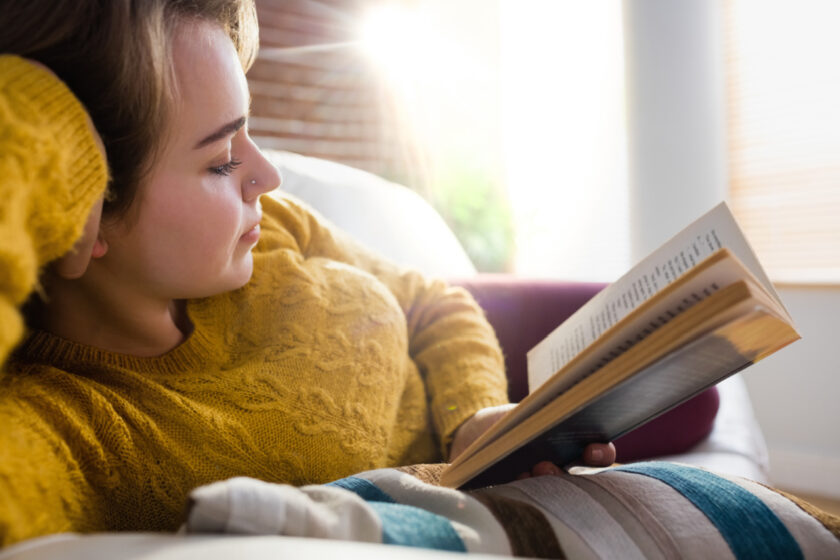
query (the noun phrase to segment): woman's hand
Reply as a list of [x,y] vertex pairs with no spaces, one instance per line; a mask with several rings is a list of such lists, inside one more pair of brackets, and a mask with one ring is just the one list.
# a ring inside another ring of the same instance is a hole
[[516,406],[516,404],[506,404],[502,405],[481,409],[470,418],[462,423],[455,432],[450,449],[449,460],[451,462],[458,456],[474,441],[482,434],[486,431],[507,412]]
[[[614,463],[616,456],[616,449],[612,443],[594,443],[588,445],[585,449],[582,459],[584,464],[591,467],[605,467]],[[532,467],[530,472],[523,472],[518,475],[516,479],[522,479],[534,476],[555,475],[561,474],[563,471],[560,467],[549,461],[541,461]]]
[[[474,441],[512,408],[516,406],[514,403],[486,408],[479,411],[460,426],[455,433],[451,447],[449,461],[453,460],[459,455]],[[583,461],[586,465],[595,467],[608,466],[615,462],[616,452],[613,443],[595,443],[587,446],[584,452]],[[521,473],[518,478],[555,474],[559,474],[563,471],[556,465],[548,461],[541,461],[532,467],[531,472]]]

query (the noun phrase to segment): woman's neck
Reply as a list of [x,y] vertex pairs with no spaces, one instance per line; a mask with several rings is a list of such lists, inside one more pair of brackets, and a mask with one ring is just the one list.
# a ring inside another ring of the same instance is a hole
[[88,275],[76,280],[68,280],[48,272],[45,281],[48,297],[43,309],[42,322],[43,329],[69,340],[108,351],[142,357],[159,356],[171,350],[184,341],[188,326],[184,301],[159,299],[143,293],[127,289],[124,284],[100,280],[94,275]]

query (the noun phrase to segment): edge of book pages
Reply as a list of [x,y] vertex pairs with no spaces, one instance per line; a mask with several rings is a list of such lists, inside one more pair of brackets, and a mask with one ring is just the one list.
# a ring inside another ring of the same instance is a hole
[[528,376],[529,392],[534,392],[579,353],[595,342],[647,300],[657,295],[720,249],[727,248],[755,278],[778,304],[789,321],[793,322],[726,203],[722,202],[691,223],[619,278],[596,295],[528,352]]
[[[674,319],[671,328],[658,330],[626,352],[531,414],[528,418],[497,435],[492,442],[477,447],[468,455],[462,455],[442,474],[441,485],[458,488],[541,435],[585,410],[590,404],[623,387],[631,386],[635,380],[649,371],[657,372],[663,362],[684,360],[692,356],[692,348],[699,344],[723,343],[737,351],[737,358],[716,371],[698,375],[695,369],[692,375],[694,385],[690,390],[680,387],[673,392],[665,391],[663,400],[649,411],[648,403],[637,407],[645,412],[644,417],[611,433],[587,433],[588,440],[574,442],[575,434],[561,444],[571,445],[570,461],[589,442],[615,438],[675,406],[713,384],[772,353],[800,337],[779,310],[772,298],[750,278],[727,286]],[[662,385],[662,371],[658,371],[660,378],[656,381]],[[674,394],[681,397],[674,401]]]
[[[688,264],[683,248],[689,248],[697,254],[690,256],[691,264],[677,276],[672,269],[669,283],[639,302],[622,316],[614,318],[615,322],[561,366],[541,385],[467,448],[448,468],[456,471],[475,454],[536,413],[540,408],[583,380],[618,360],[638,346],[649,348],[651,343],[646,341],[665,324],[673,321],[728,286],[739,281],[746,281],[755,297],[785,323],[792,325],[792,320],[743,235],[725,203],[721,203],[682,231],[616,282],[598,294],[531,351],[551,343],[560,331],[596,310],[604,307],[604,301],[640,278],[640,271],[649,270],[668,255],[679,255],[683,263]],[[705,258],[700,259],[696,240],[704,239]],[[529,352],[529,371],[532,365]],[[748,261],[745,266],[741,256]]]

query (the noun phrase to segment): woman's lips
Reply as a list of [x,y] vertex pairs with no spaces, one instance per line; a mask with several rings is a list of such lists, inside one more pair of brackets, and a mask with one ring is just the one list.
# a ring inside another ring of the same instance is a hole
[[252,244],[252,245],[257,243],[259,239],[260,235],[260,228],[259,224],[255,225],[255,226],[240,237],[240,242],[245,243]]

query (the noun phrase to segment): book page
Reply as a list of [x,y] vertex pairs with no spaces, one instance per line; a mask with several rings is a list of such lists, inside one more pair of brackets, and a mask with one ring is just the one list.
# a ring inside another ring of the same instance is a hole
[[725,203],[721,203],[691,224],[638,264],[625,275],[599,293],[528,353],[529,392],[533,392],[547,380],[593,343],[603,334],[643,303],[721,248],[726,248],[740,260],[784,310],[775,290]]

